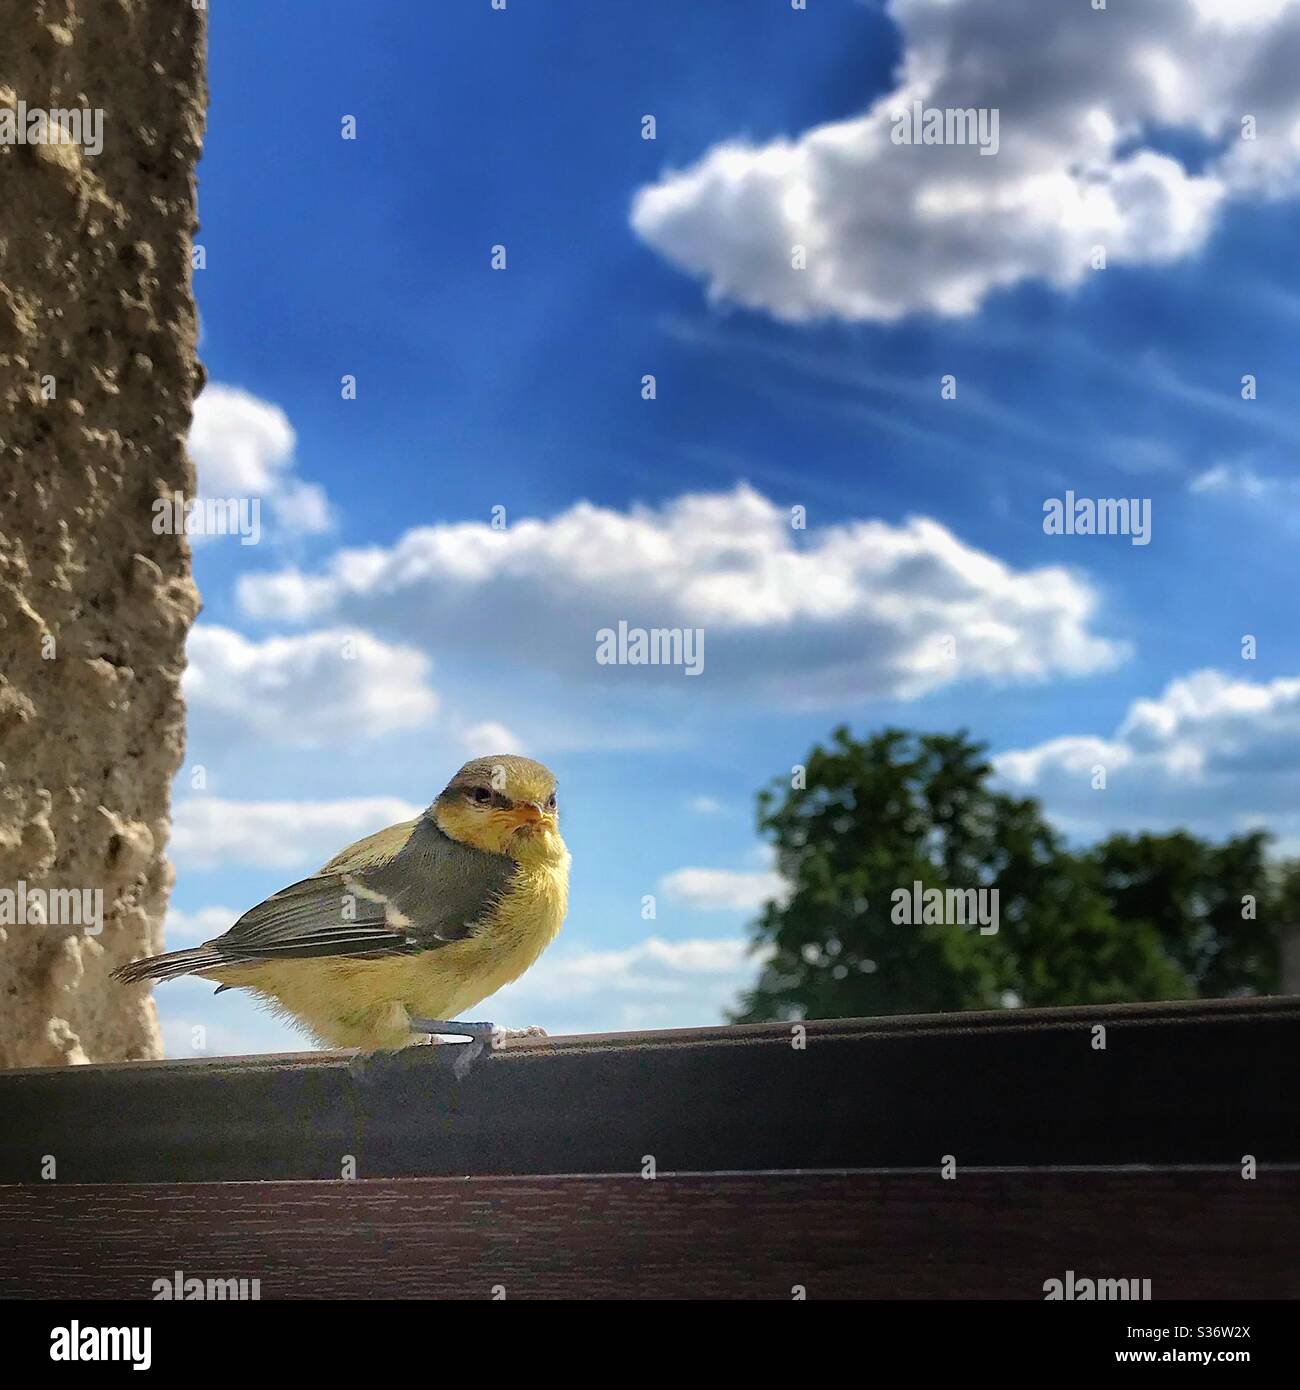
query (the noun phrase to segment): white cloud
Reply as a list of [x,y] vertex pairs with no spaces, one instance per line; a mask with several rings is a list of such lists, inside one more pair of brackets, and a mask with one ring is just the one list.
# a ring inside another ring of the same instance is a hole
[[187,646],[188,665],[182,685],[191,712],[212,717],[277,743],[300,747],[326,746],[341,740],[353,743],[428,724],[438,710],[438,699],[428,684],[429,659],[415,648],[388,644],[360,631],[328,630],[255,641],[224,627],[200,623],[191,631]]
[[706,912],[729,911],[756,911],[770,901],[784,902],[789,895],[789,885],[778,873],[771,871],[747,872],[705,868],[687,867],[675,871],[663,877],[659,884],[660,892],[694,910]]
[[[1300,834],[1296,789],[1300,775],[1300,676],[1258,683],[1205,670],[1172,681],[1158,698],[1136,700],[1111,738],[1088,735],[1061,737],[1030,748],[1003,753],[994,760],[998,774],[1016,790],[1041,797],[1049,815],[1077,833],[1091,836],[1112,830],[1165,829],[1184,825],[1202,834],[1221,835],[1263,825],[1290,840]],[[1093,789],[1094,767],[1105,768],[1106,788]]]
[[165,1056],[169,1058],[195,1056],[213,1057],[308,1051],[314,1046],[310,1039],[288,1020],[277,1016],[253,996],[239,989],[215,995],[213,983],[194,977],[182,977],[157,988],[153,996],[163,1036]]
[[[965,544],[935,520],[853,521],[796,533],[787,513],[747,485],[726,493],[683,495],[660,506],[620,512],[583,502],[548,520],[524,519],[503,532],[474,521],[413,528],[392,546],[340,551],[321,573],[290,569],[240,580],[239,601],[252,616],[305,619],[337,618],[484,660],[529,664],[590,681],[753,688],[781,698],[815,703],[872,696],[912,697],[964,677],[1011,683],[1093,672],[1117,664],[1126,648],[1091,631],[1097,598],[1085,580],[1060,566],[1019,571]],[[671,666],[598,666],[595,633],[622,620],[634,627],[704,628],[704,673],[696,679]]]
[[695,814],[712,816],[723,813],[723,804],[713,797],[704,795],[692,797],[688,803],[689,807]]
[[755,957],[749,954],[749,943],[742,938],[696,939],[672,942],[652,937],[622,950],[564,952],[561,948],[548,952],[512,989],[514,997],[562,1001],[611,991],[641,993],[677,993],[692,976],[730,976],[741,970],[752,974]]
[[[1066,289],[1090,275],[1092,247],[1103,244],[1110,264],[1159,264],[1182,258],[1203,246],[1224,203],[1235,196],[1294,194],[1300,169],[1300,88],[1293,79],[1300,36],[1300,5],[1282,0],[1143,0],[1142,5],[1048,5],[1039,0],[895,0],[890,9],[904,45],[898,85],[859,115],[759,145],[736,140],[718,144],[689,169],[671,172],[636,194],[631,225],[648,244],[679,266],[708,280],[710,294],[795,322],[820,317],[888,321],[919,310],[960,316],[974,312],[990,292],[1034,277]],[[974,145],[894,144],[895,117],[918,101],[927,109],[996,109],[1000,115],[997,153],[986,157]],[[1199,173],[1142,143],[1151,127],[1179,128],[1211,143],[1208,164]],[[1257,139],[1240,139],[1245,113],[1257,118]],[[792,269],[794,246],[806,247],[807,269]]]
[[1261,504],[1271,504],[1300,498],[1300,479],[1292,477],[1286,478],[1261,474],[1248,463],[1220,463],[1198,474],[1190,483],[1190,490],[1195,493]]
[[187,444],[197,469],[200,496],[211,498],[260,498],[284,531],[299,534],[316,534],[330,530],[333,522],[325,490],[294,475],[293,459],[296,434],[282,409],[238,388],[210,382],[196,400]]
[[622,950],[566,950],[562,944],[550,949],[529,972],[481,1006],[480,1012],[509,1026],[541,1025],[553,1034],[695,1026],[720,1023],[743,989],[755,981],[766,953],[751,951],[750,944],[742,938],[670,940],[652,937]]
[[523,743],[511,730],[499,722],[485,721],[465,729],[462,735],[462,742],[471,757],[489,756],[498,753],[520,754],[524,752]]
[[171,950],[196,945],[222,934],[232,926],[242,915],[243,911],[214,905],[189,912],[169,906],[165,922],[166,949]]
[[321,802],[269,801],[234,801],[208,796],[194,796],[181,801],[174,808],[169,855],[181,869],[207,869],[231,865],[313,871],[348,844],[393,823],[412,819],[424,809],[394,798],[381,796]]

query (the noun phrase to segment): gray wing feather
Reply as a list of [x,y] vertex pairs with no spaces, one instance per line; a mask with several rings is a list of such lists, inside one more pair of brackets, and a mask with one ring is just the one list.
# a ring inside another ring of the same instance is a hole
[[422,950],[463,938],[494,907],[518,869],[513,860],[462,844],[445,835],[429,817],[422,818],[401,852],[389,862],[359,876],[367,889],[381,893],[410,924],[405,930]]
[[479,851],[450,839],[427,817],[422,817],[394,855],[363,867],[330,867],[348,865],[346,852],[319,873],[277,892],[245,915],[210,945],[234,961],[329,956],[372,957],[431,950],[468,935],[472,925],[481,920],[505,889],[516,866],[506,858]]

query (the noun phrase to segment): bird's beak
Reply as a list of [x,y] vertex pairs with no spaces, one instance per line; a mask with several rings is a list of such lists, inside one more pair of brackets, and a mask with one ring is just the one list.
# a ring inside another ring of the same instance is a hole
[[509,813],[510,818],[516,821],[519,827],[541,823],[546,818],[542,807],[536,802],[517,803]]

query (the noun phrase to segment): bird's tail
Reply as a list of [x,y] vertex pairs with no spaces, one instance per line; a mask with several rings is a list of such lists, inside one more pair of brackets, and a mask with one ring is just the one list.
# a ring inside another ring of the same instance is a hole
[[200,946],[166,953],[132,962],[113,971],[113,978],[127,984],[137,983],[149,979],[163,981],[230,963],[229,958],[208,946]]

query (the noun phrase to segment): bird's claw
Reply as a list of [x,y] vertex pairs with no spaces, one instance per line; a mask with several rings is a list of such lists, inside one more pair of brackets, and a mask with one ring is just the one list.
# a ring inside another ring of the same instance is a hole
[[409,1022],[413,1032],[434,1036],[442,1034],[462,1037],[467,1040],[461,1047],[453,1063],[453,1071],[458,1080],[462,1081],[485,1051],[496,1045],[497,1025],[485,1022],[464,1022],[452,1020],[434,1020],[412,1017]]
[[463,1079],[486,1051],[498,1049],[504,1041],[515,1039],[542,1038],[547,1037],[546,1030],[536,1026],[519,1029],[506,1029],[492,1023],[464,1022],[449,1020],[432,1020],[411,1017],[410,1024],[412,1031],[423,1034],[460,1036],[468,1040],[462,1046],[453,1064],[453,1070],[458,1079]]

